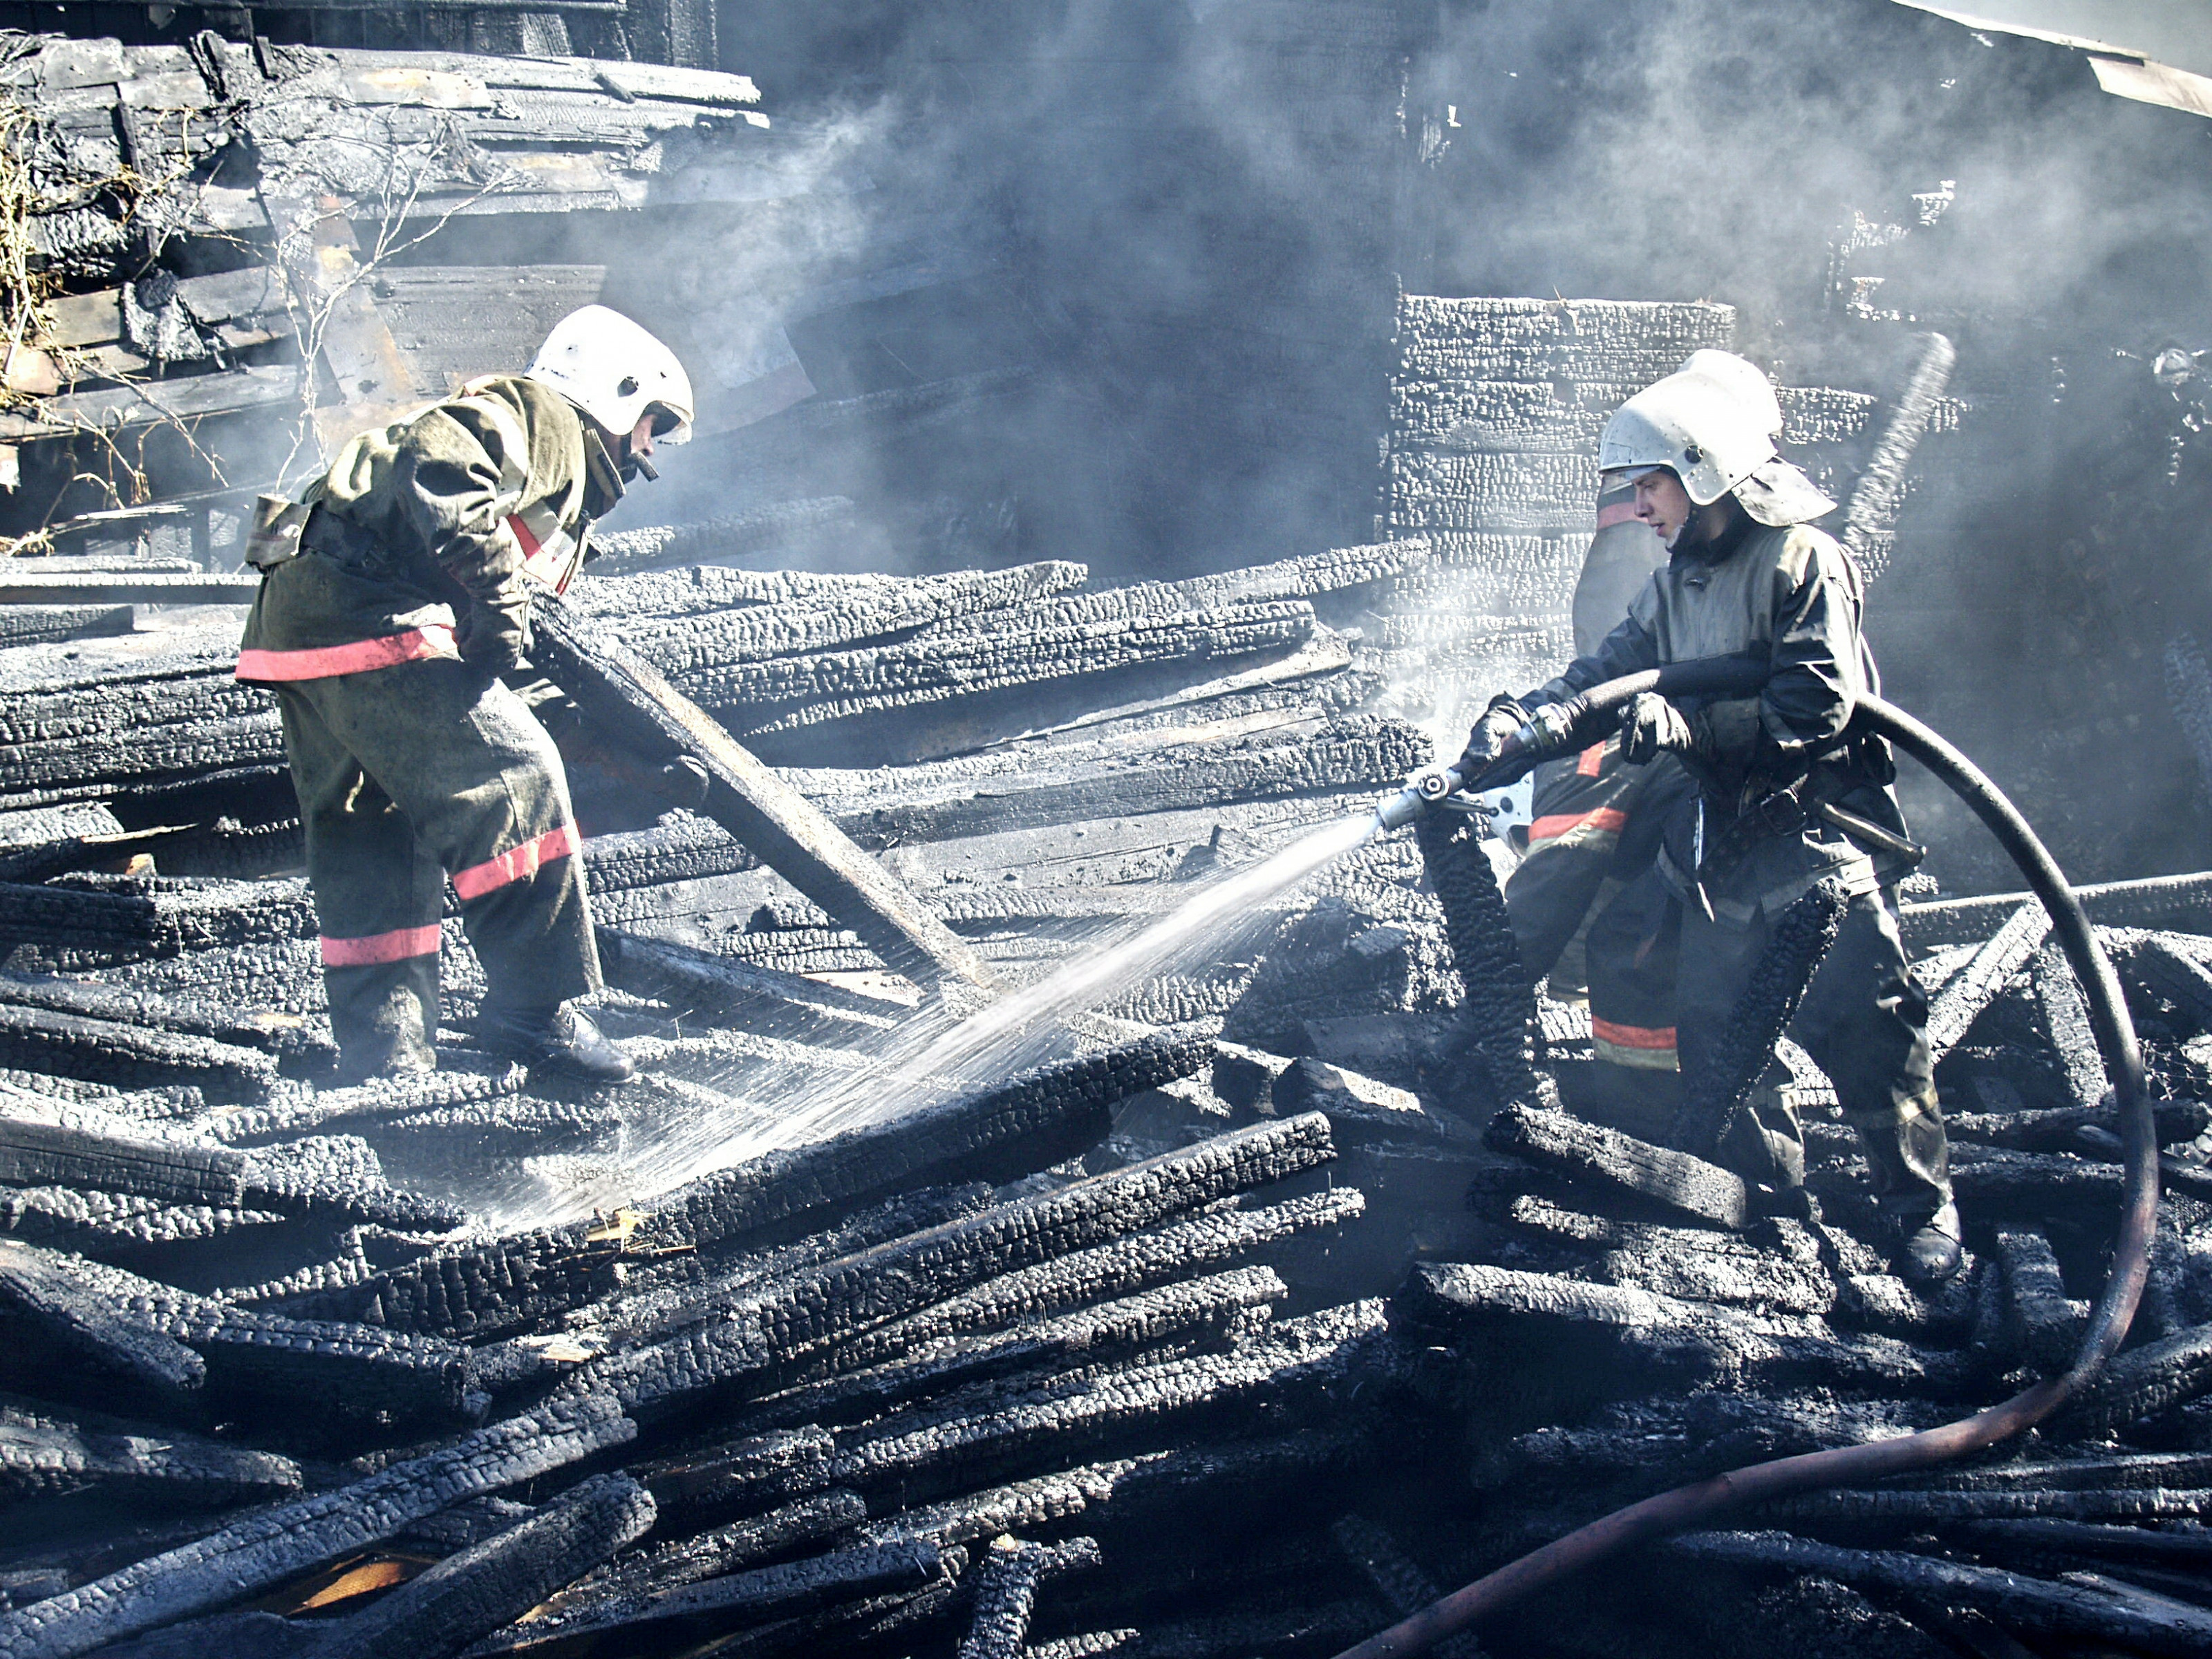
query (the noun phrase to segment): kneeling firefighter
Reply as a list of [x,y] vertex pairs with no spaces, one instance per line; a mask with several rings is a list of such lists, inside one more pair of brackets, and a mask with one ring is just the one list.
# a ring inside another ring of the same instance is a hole
[[627,1080],[634,1066],[571,1001],[602,984],[568,783],[558,750],[521,696],[503,681],[529,650],[532,584],[562,590],[586,556],[588,530],[650,466],[655,445],[685,440],[695,408],[687,374],[668,347],[619,313],[592,305],[561,320],[524,374],[488,376],[407,419],[353,438],[298,504],[264,500],[247,556],[264,576],[246,624],[235,678],[276,692],[304,830],[328,1000],[343,1076],[357,1079],[433,1069],[439,1007],[439,921],[448,877],[488,983],[477,1027],[485,1045],[549,1071],[599,1084]]
[[[1495,760],[1534,708],[1627,674],[1679,661],[1750,654],[1771,671],[1758,697],[1675,702],[1646,693],[1625,711],[1620,754],[1632,765],[1674,755],[1698,784],[1667,809],[1656,856],[1590,924],[1586,954],[1601,1083],[1594,1109],[1631,1131],[1655,1139],[1680,1097],[1682,1053],[1695,1060],[1719,1039],[1781,914],[1824,878],[1839,880],[1851,897],[1841,934],[1808,988],[1792,1030],[1832,1079],[1869,1158],[1877,1199],[1899,1231],[1898,1271],[1923,1284],[1948,1278],[1960,1264],[1959,1232],[1920,991],[1905,969],[1893,885],[1914,858],[1892,787],[1894,769],[1886,743],[1847,732],[1859,691],[1879,693],[1877,670],[1862,634],[1863,579],[1836,541],[1810,525],[1835,505],[1778,453],[1743,380],[1747,362],[1722,372],[1697,363],[1635,395],[1612,418],[1601,441],[1601,472],[1634,488],[1636,514],[1659,533],[1669,553],[1617,628],[1558,678],[1522,697],[1499,696],[1475,726],[1460,769],[1472,777]],[[1759,1090],[1722,1152],[1747,1179],[1782,1189],[1802,1183],[1802,1133],[1785,1091]]]

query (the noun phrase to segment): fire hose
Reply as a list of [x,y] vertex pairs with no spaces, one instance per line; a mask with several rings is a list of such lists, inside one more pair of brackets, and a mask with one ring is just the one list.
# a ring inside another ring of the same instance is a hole
[[[2156,1143],[2138,1046],[2119,983],[2080,902],[2025,817],[1973,763],[1923,722],[1879,697],[1860,696],[1851,730],[1884,738],[1920,762],[1977,814],[2008,854],[2052,920],[2053,932],[2083,989],[2123,1129],[2124,1193],[2112,1265],[2070,1368],[1967,1419],[1901,1437],[1813,1452],[1751,1465],[1672,1489],[1615,1511],[1518,1558],[1340,1655],[1337,1659],[1391,1659],[1418,1653],[1544,1589],[1636,1546],[1697,1526],[1737,1505],[1931,1468],[1998,1443],[2041,1422],[2092,1379],[2124,1340],[2145,1285],[2159,1193]],[[1431,768],[1379,811],[1389,828],[1463,788],[1498,787],[1546,760],[1607,736],[1637,694],[1748,696],[1765,682],[1765,665],[1742,657],[1697,659],[1621,678],[1536,711],[1496,763],[1472,780],[1448,768]]]

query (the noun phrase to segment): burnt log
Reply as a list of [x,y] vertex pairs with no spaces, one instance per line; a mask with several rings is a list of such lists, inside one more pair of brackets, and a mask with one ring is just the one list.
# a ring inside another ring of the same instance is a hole
[[117,1307],[76,1271],[68,1259],[13,1242],[0,1245],[0,1306],[5,1309],[10,1369],[24,1368],[27,1381],[51,1380],[53,1369],[81,1365],[114,1382],[166,1396],[198,1389],[206,1378],[206,1361],[173,1334]]
[[2142,1603],[2081,1587],[1899,1552],[1855,1550],[1808,1541],[1780,1533],[1729,1532],[1692,1534],[1668,1545],[1670,1552],[1689,1564],[1788,1574],[1816,1573],[1858,1588],[1981,1610],[2028,1634],[2087,1638],[2175,1659],[2202,1653],[2212,1638],[2212,1610],[2185,1609],[2176,1604],[2154,1611]]
[[[2084,1130],[2100,1130],[2117,1136],[2121,1128],[2118,1113],[2105,1108],[2069,1107],[2007,1112],[1945,1114],[1945,1127],[1951,1139],[2024,1152],[2056,1152],[2091,1149],[2096,1144],[2083,1138]],[[2212,1126],[2212,1109],[2196,1100],[2161,1100],[2152,1103],[2156,1139],[2160,1146],[2172,1146],[2194,1139]]]
[[1099,1565],[1100,1555],[1095,1540],[1081,1536],[1049,1547],[1003,1536],[993,1541],[977,1570],[972,1620],[957,1650],[957,1659],[1023,1659],[1038,1589],[1048,1579]]
[[[1386,1529],[1357,1513],[1344,1516],[1331,1527],[1330,1538],[1357,1571],[1365,1579],[1394,1619],[1405,1620],[1442,1597],[1443,1590]],[[1438,1642],[1433,1650],[1444,1659],[1480,1659],[1481,1650],[1474,1637],[1462,1632]]]
[[1498,1114],[1487,1127],[1484,1139],[1492,1151],[1521,1158],[1596,1191],[1647,1200],[1692,1220],[1741,1231],[1753,1217],[1748,1190],[1739,1176],[1694,1156],[1641,1141],[1618,1130],[1589,1123],[1563,1112],[1516,1105]]
[[1932,1060],[1939,1060],[1960,1042],[1978,1018],[2042,945],[2050,931],[2051,921],[2039,902],[2032,901],[2017,908],[1946,983],[1930,1004],[1927,1030]]
[[2037,952],[2030,969],[2039,1021],[2059,1059],[2074,1105],[2092,1108],[2099,1106],[2107,1093],[2105,1065],[2097,1046],[2086,999],[2063,950],[2054,944],[2046,944]]
[[2122,1431],[2142,1419],[2160,1417],[2212,1392],[2212,1324],[2197,1326],[2124,1352],[2109,1361],[2064,1407],[2053,1427],[2089,1438]]
[[300,1490],[301,1470],[289,1458],[166,1429],[53,1413],[50,1407],[0,1407],[0,1492],[11,1498],[52,1498],[92,1490],[158,1509],[219,1509]]
[[579,1400],[511,1419],[344,1486],[258,1510],[235,1525],[20,1609],[0,1613],[0,1655],[8,1659],[67,1659],[154,1627],[201,1614],[370,1547],[417,1520],[477,1494],[513,1486],[630,1438],[635,1428],[608,1401]]
[[277,1061],[268,1053],[178,1031],[0,1001],[0,1064],[133,1089],[182,1084],[199,1086],[213,1093],[257,1102],[266,1098],[278,1085]]
[[1534,988],[1521,963],[1495,871],[1482,847],[1474,820],[1462,813],[1437,811],[1423,814],[1414,826],[1422,858],[1443,908],[1451,957],[1463,987],[1462,1018],[1472,1046],[1488,1077],[1498,1106],[1542,1104],[1543,1091],[1534,1066],[1536,1003]]
[[2006,1289],[2002,1328],[2007,1347],[2046,1376],[2062,1372],[2071,1364],[2087,1317],[2087,1305],[2067,1297],[2057,1260],[2045,1237],[2034,1232],[1999,1231],[1995,1243]]
[[366,1610],[343,1620],[315,1649],[319,1659],[448,1659],[471,1643],[537,1606],[555,1590],[570,1583],[651,1528],[656,1512],[652,1497],[626,1475],[614,1473],[587,1480],[542,1506],[524,1521],[436,1564]]

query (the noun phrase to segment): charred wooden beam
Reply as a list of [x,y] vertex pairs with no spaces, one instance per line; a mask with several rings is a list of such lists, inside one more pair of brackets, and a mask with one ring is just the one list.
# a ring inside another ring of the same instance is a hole
[[1095,1540],[1080,1536],[1056,1545],[1043,1545],[1004,1537],[994,1540],[977,1571],[974,1608],[969,1626],[957,1650],[957,1659],[1023,1659],[1038,1589],[1046,1581],[1068,1573],[1097,1567],[1101,1558]]
[[92,1490],[159,1509],[218,1509],[296,1492],[302,1483],[300,1469],[291,1460],[274,1454],[150,1425],[115,1422],[81,1414],[66,1416],[48,1407],[10,1405],[0,1408],[0,1491],[16,1499],[54,1497]]
[[1492,1150],[1517,1156],[1597,1190],[1649,1200],[1692,1219],[1740,1231],[1752,1218],[1748,1190],[1739,1177],[1698,1158],[1641,1141],[1616,1130],[1584,1121],[1564,1112],[1514,1106],[1495,1116],[1484,1139]]

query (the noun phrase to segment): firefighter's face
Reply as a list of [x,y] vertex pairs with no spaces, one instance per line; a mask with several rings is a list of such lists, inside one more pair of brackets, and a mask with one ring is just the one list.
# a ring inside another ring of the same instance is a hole
[[1634,483],[1634,513],[1638,519],[1650,526],[1664,543],[1671,546],[1692,514],[1693,507],[1680,479],[1671,470],[1662,467],[1643,474]]
[[627,436],[620,471],[626,483],[641,475],[648,479],[657,478],[658,473],[650,462],[654,452],[657,413],[649,410]]

